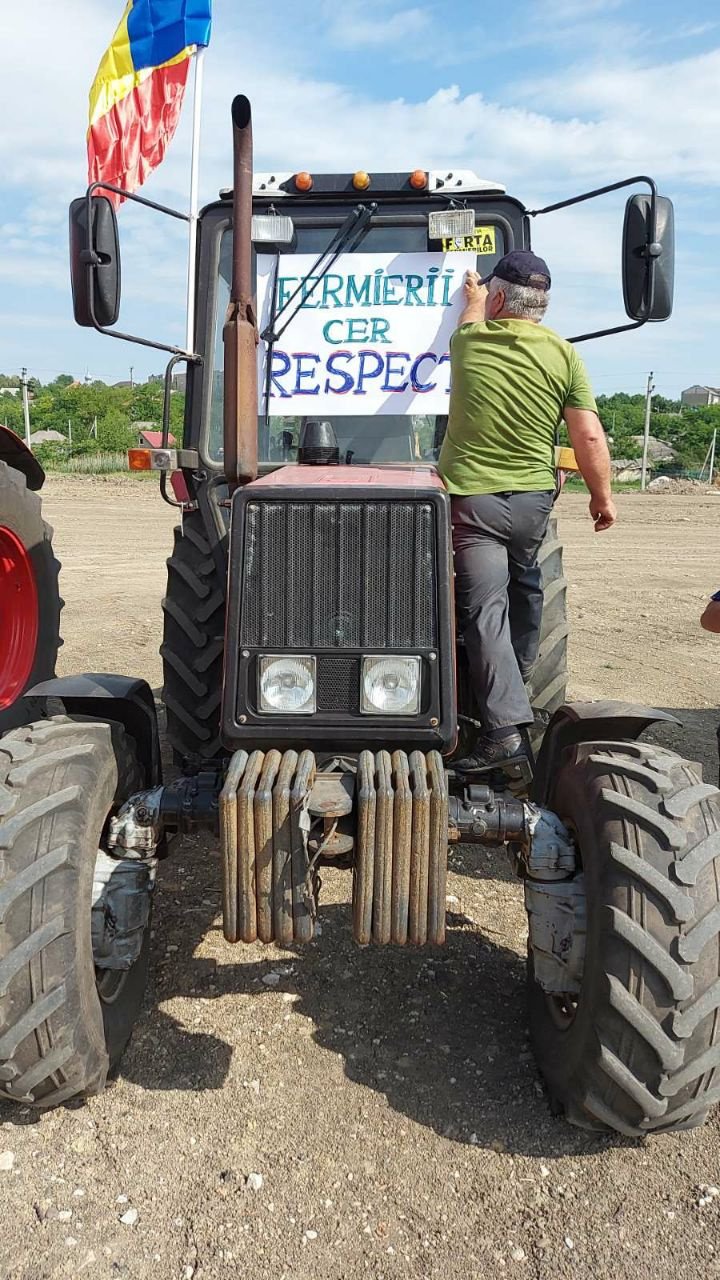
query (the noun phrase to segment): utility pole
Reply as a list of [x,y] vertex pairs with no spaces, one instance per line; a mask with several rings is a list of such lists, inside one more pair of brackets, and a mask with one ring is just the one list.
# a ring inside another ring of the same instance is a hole
[[130,388],[132,392],[134,389],[134,366],[130,366]]
[[94,417],[92,433],[95,439],[97,440],[98,429],[97,414]]
[[717,433],[717,429],[715,429],[713,433],[710,455],[709,470],[709,483],[712,487],[713,481],[713,476],[715,464]]
[[68,419],[68,440],[70,445],[72,445],[72,423],[71,419]]
[[653,382],[653,372],[651,371],[648,376],[647,382],[645,412],[643,447],[641,477],[641,491],[645,491],[647,486],[647,474],[648,450],[650,427],[650,420],[652,404],[652,395],[655,388]]
[[21,374],[22,396],[25,431],[25,442],[29,449],[31,447],[30,436],[30,425],[29,404],[28,387],[27,368],[23,368]]

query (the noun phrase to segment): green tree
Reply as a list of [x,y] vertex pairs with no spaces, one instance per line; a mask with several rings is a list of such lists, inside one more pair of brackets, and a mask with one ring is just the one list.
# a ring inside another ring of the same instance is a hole
[[111,452],[123,452],[132,447],[136,444],[135,432],[131,428],[128,417],[121,409],[110,408],[98,424],[98,444],[101,449]]

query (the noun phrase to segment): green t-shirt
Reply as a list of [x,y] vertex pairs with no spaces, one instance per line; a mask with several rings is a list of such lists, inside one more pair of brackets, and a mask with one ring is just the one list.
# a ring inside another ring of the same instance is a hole
[[451,344],[452,387],[448,427],[439,458],[439,470],[451,494],[467,495],[510,491],[541,491],[555,488],[554,453],[557,429],[565,407],[597,410],[586,367],[571,345],[546,327],[520,319],[502,319],[463,325],[454,333]]

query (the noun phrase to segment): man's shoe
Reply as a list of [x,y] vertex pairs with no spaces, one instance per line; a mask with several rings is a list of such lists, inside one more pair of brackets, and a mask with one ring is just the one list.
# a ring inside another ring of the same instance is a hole
[[469,755],[451,763],[451,767],[456,773],[470,775],[515,765],[524,766],[529,769],[531,765],[530,758],[523,738],[519,732],[513,731],[499,740],[484,736],[480,737]]

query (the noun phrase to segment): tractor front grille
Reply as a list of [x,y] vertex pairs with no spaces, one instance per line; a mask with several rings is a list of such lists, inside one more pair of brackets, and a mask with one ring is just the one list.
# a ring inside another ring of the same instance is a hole
[[[240,616],[240,644],[244,648],[266,650],[360,650],[364,652],[433,649],[437,642],[436,566],[437,562],[434,506],[421,500],[345,501],[310,502],[272,499],[248,501],[245,513],[243,581]],[[323,702],[346,708],[349,688],[357,688],[357,670],[347,664],[328,668]]]

